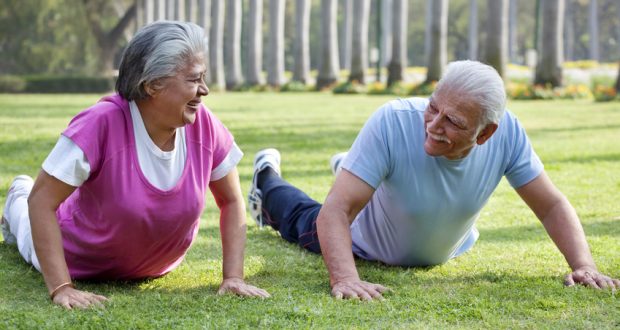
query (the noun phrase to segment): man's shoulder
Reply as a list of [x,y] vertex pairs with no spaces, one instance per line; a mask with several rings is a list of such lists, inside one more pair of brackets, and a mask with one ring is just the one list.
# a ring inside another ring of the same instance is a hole
[[390,101],[383,107],[395,111],[401,111],[420,112],[424,111],[428,104],[428,99],[419,97],[412,97],[410,98],[402,98]]

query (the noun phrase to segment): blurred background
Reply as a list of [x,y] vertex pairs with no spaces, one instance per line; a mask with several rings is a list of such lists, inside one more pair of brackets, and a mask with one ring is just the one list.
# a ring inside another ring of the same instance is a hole
[[125,46],[137,29],[151,22],[164,19],[196,22],[205,28],[210,44],[208,82],[213,90],[292,90],[296,91],[332,89],[336,92],[359,93],[428,94],[450,60],[476,59],[493,65],[508,82],[509,94],[540,94],[538,98],[545,98],[545,93],[559,94],[563,97],[591,97],[608,92],[611,99],[616,99],[620,56],[620,0],[266,0],[0,0],[0,92],[103,92],[111,90],[118,63]]

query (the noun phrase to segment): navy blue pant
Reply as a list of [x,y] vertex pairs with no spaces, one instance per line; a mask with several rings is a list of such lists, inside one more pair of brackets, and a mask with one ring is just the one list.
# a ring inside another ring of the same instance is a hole
[[316,221],[319,212],[322,205],[297,188],[293,186],[275,174],[263,172],[258,175],[261,175],[258,188],[262,191],[262,210],[264,218],[268,224],[276,230],[280,232],[282,238],[290,242],[299,244],[302,247],[314,253],[321,253],[316,226]]

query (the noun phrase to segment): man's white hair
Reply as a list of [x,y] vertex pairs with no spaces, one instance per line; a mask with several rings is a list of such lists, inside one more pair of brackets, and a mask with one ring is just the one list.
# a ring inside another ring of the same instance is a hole
[[439,81],[433,94],[441,92],[447,92],[453,95],[458,95],[463,98],[467,102],[472,102],[478,105],[483,111],[484,115],[483,125],[491,123],[498,124],[505,111],[506,97],[506,93],[503,80],[494,68],[490,66],[477,61],[465,60],[452,62],[448,64],[445,74]]

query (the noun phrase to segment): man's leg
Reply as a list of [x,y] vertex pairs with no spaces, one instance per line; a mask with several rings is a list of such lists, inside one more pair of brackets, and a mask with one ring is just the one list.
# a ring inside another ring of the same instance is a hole
[[25,175],[20,175],[14,179],[7,194],[7,198],[2,218],[2,229],[5,243],[16,244],[20,253],[25,261],[33,265],[36,269],[40,271],[40,265],[33,246],[27,200],[33,185],[33,179]]
[[276,149],[267,149],[257,153],[255,160],[255,172],[253,180],[253,186],[249,198],[249,205],[251,209],[260,205],[260,212],[251,212],[257,219],[259,225],[269,224],[273,229],[280,231],[281,237],[290,242],[297,243],[302,247],[314,253],[321,253],[316,227],[316,221],[321,205],[312,199],[300,190],[287,182],[280,177],[279,163],[280,156]]

